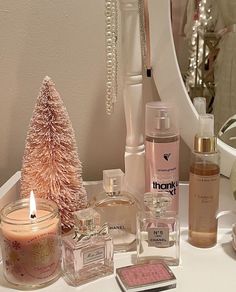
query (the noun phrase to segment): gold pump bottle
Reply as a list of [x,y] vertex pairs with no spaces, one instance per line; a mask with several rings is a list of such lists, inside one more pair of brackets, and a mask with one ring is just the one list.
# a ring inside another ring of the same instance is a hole
[[192,160],[190,168],[189,191],[189,232],[188,236],[189,243],[196,247],[205,248],[211,247],[215,245],[217,241],[217,222],[216,215],[219,204],[219,179],[220,175],[219,160],[219,154],[217,150],[217,145],[216,138],[214,135],[214,116],[210,114],[199,115],[199,126],[198,133],[195,137],[194,142],[194,150],[192,154]]

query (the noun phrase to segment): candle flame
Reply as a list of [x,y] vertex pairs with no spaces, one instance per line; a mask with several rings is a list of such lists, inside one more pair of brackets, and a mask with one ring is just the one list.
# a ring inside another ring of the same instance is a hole
[[34,193],[32,190],[30,193],[30,217],[31,219],[36,218],[36,203]]

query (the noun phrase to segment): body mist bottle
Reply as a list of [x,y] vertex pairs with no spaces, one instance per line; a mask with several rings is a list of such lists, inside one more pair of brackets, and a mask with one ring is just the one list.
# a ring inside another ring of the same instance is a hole
[[204,248],[211,247],[215,245],[217,241],[217,224],[216,213],[218,209],[219,199],[219,178],[220,174],[219,161],[219,154],[217,151],[216,142],[216,138],[214,135],[214,115],[209,114],[199,116],[199,129],[194,141],[194,150],[192,156],[192,162],[190,168],[189,191],[189,242],[194,246]]
[[161,260],[165,261],[169,265],[179,265],[179,223],[178,218],[175,212],[171,211],[166,211],[171,204],[172,200],[172,196],[168,193],[164,192],[158,193],[151,193],[146,193],[144,196],[144,204],[147,210],[138,213],[137,220],[137,258],[139,262],[145,261],[156,260]]
[[168,209],[177,213],[178,213],[179,201],[179,137],[177,124],[174,109],[171,105],[161,102],[151,102],[146,104],[146,119],[145,124],[146,140],[145,144],[146,162],[146,168],[145,172],[146,180],[145,186],[146,192],[168,192],[172,197],[172,202]]
[[114,247],[114,252],[123,252],[127,251],[134,250],[136,246],[136,217],[139,205],[135,197],[131,194],[122,190],[123,183],[124,177],[124,173],[119,169],[115,169],[111,170],[103,170],[103,182],[104,192],[101,193],[93,197],[90,203],[101,216],[101,224],[108,222],[109,226],[109,232],[112,236]]

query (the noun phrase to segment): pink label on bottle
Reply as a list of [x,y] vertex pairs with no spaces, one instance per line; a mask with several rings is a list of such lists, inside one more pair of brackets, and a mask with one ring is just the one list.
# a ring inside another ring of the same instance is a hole
[[173,211],[178,212],[179,180],[179,168],[178,170],[179,162],[179,140],[167,143],[157,143],[146,141],[146,192],[154,191],[165,192],[169,192],[173,199],[169,210]]

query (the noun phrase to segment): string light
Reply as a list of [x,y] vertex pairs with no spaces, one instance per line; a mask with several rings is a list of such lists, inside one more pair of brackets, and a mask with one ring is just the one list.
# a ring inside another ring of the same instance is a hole
[[190,50],[189,65],[185,81],[187,89],[189,92],[192,87],[202,86],[201,65],[203,61],[204,55],[204,49],[203,51],[204,43],[204,33],[206,32],[209,21],[212,19],[211,12],[211,8],[207,6],[207,0],[195,0],[195,8],[193,20],[191,40],[190,41]]

